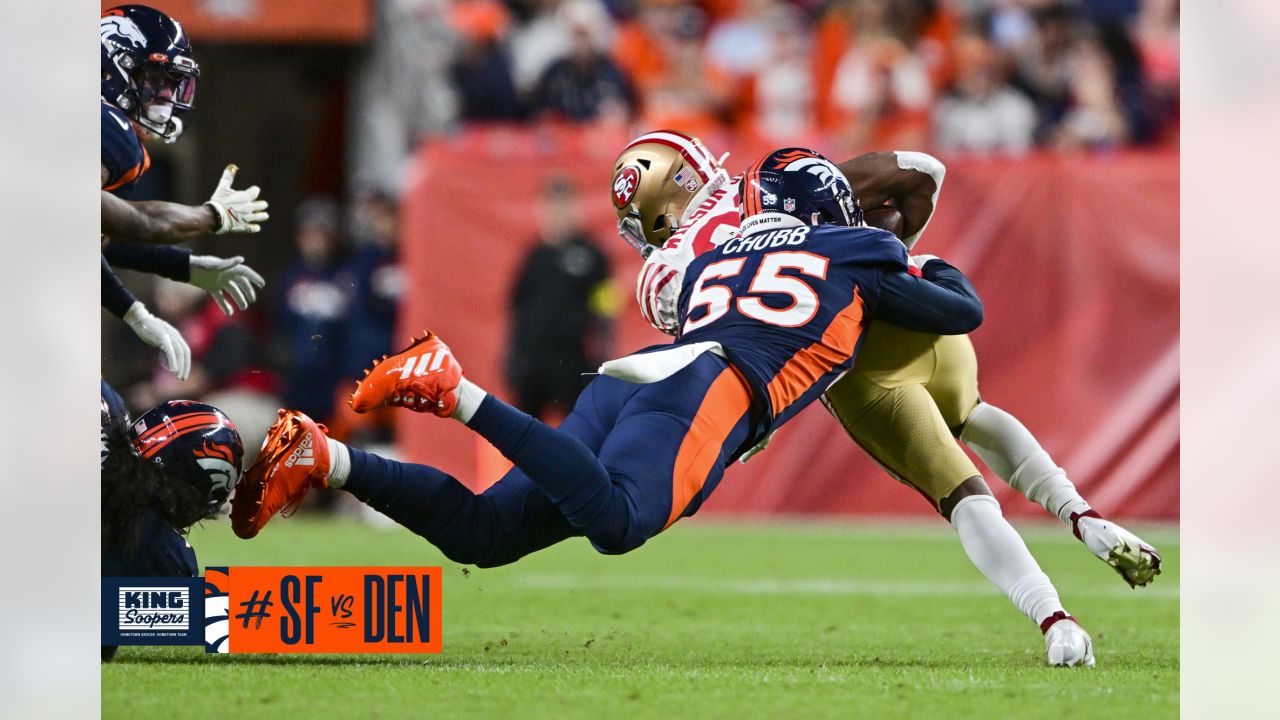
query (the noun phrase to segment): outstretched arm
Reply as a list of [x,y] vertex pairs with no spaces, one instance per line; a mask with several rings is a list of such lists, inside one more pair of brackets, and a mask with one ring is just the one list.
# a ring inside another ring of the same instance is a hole
[[121,199],[108,192],[101,191],[101,223],[102,233],[110,237],[127,239],[150,244],[164,244],[180,242],[214,232],[221,226],[217,214],[209,205],[191,206],[162,201],[142,201],[134,202]]
[[[101,226],[103,235],[154,244],[164,244],[184,241],[206,233],[255,233],[260,231],[260,223],[268,219],[267,202],[259,199],[259,189],[256,185],[241,191],[230,187],[237,171],[236,165],[228,165],[210,200],[199,206],[190,206],[161,201],[125,201],[105,191],[101,191]],[[104,178],[107,171],[103,165]]]
[[867,153],[838,165],[849,181],[863,209],[869,210],[890,203],[903,215],[902,240],[910,249],[920,237],[932,216],[945,174],[945,166],[934,157],[925,153],[909,151]]
[[[960,271],[941,260],[927,257],[920,267],[923,277],[905,272],[884,273],[881,277],[874,317],[909,330],[937,334],[964,334],[974,330],[983,322],[983,307],[977,292],[969,281]],[[914,268],[916,258],[911,259]]]

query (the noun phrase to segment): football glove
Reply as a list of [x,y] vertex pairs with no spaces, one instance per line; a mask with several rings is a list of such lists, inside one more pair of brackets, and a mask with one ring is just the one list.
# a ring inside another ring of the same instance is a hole
[[268,206],[267,201],[258,199],[260,190],[256,185],[242,190],[236,190],[230,187],[239,168],[234,163],[226,167],[215,191],[206,205],[212,208],[218,216],[220,226],[215,230],[215,234],[236,233],[256,233],[260,231],[260,223],[267,220],[269,216],[266,210]]
[[139,301],[135,301],[123,317],[124,322],[132,329],[140,340],[161,350],[163,354],[162,363],[168,370],[172,371],[179,380],[186,381],[191,369],[191,352],[187,343],[172,325],[150,313],[148,309]]
[[642,315],[649,324],[666,334],[675,335],[679,329],[679,293],[683,280],[683,269],[665,263],[652,253],[637,278],[636,296]]
[[923,254],[921,255],[913,255],[908,257],[908,265],[922,271],[925,265],[932,260],[940,260],[938,256]]
[[235,314],[230,301],[233,300],[240,310],[246,310],[256,299],[256,288],[264,287],[266,281],[255,271],[244,263],[244,258],[240,256],[225,259],[212,256],[192,255],[190,259],[190,275],[189,284],[207,291],[227,316]]

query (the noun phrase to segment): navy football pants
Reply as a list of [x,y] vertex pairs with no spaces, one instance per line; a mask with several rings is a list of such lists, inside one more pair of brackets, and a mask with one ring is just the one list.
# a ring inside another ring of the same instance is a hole
[[586,536],[601,553],[622,553],[636,548],[683,516],[694,514],[719,482],[726,467],[749,438],[750,394],[740,374],[719,356],[705,354],[668,379],[652,384],[633,384],[602,376],[590,382],[561,426],[555,430],[489,395],[468,425],[496,446],[516,467],[478,496],[451,476],[428,466],[395,462],[352,449],[352,470],[343,488],[432,543],[455,562],[486,567],[502,565],[570,537]]

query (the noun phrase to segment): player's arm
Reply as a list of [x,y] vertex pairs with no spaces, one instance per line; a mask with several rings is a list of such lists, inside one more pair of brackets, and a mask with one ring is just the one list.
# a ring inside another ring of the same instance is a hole
[[919,267],[922,277],[906,272],[887,272],[881,275],[874,317],[912,331],[940,334],[964,334],[975,330],[983,322],[983,306],[975,288],[959,270],[939,259],[929,256],[911,257],[912,267]]
[[[102,233],[108,236],[155,244],[179,242],[207,233],[255,233],[260,231],[260,223],[268,219],[267,202],[258,198],[260,190],[255,186],[242,190],[234,190],[231,185],[237,171],[236,165],[228,165],[210,200],[199,206],[190,206],[161,201],[132,202],[123,200],[105,191],[101,192],[101,221]],[[103,177],[107,178],[108,172],[105,164],[102,168]]]
[[929,154],[911,151],[867,153],[838,165],[849,181],[863,209],[872,209],[891,203],[903,216],[903,226],[900,236],[909,249],[918,240],[932,216],[945,175],[945,165]]
[[185,380],[189,373],[191,365],[191,353],[188,345],[176,328],[163,320],[151,314],[142,302],[137,300],[113,272],[104,255],[101,261],[101,302],[103,307],[126,323],[140,340],[160,350],[164,355],[167,367],[181,380]]
[[185,248],[163,245],[143,245],[105,238],[102,247],[102,256],[114,268],[123,268],[156,275],[180,282],[189,282],[192,252]]
[[134,241],[153,244],[166,244],[180,242],[217,231],[221,224],[216,212],[209,205],[191,206],[162,201],[125,201],[105,191],[101,191],[101,223],[102,233],[113,238],[126,238]]
[[226,315],[230,316],[234,313],[232,302],[243,311],[256,300],[256,288],[265,287],[265,280],[245,263],[242,256],[227,258],[194,254],[185,248],[160,245],[139,245],[115,240],[105,242],[102,251],[103,259],[113,267],[120,267],[147,273],[190,284],[209,292]]

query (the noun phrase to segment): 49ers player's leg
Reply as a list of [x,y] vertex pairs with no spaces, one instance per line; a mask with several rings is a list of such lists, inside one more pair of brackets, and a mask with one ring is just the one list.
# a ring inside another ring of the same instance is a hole
[[1053,665],[1092,665],[1094,661],[1090,636],[1063,607],[1056,590],[1013,527],[1008,523],[977,469],[953,439],[931,397],[920,383],[885,387],[868,378],[856,367],[828,391],[824,402],[854,440],[891,475],[918,490],[953,525],[970,560],[1013,604],[1039,627],[1045,637],[1047,661]]
[[[1092,553],[1112,567],[1133,587],[1144,586],[1160,573],[1161,559],[1156,549],[1119,525],[1100,516],[1079,493],[1062,468],[1057,466],[1031,433],[1016,417],[980,399],[978,392],[977,361],[972,344],[967,336],[938,336],[933,346],[934,370],[925,387],[933,398],[949,428],[1010,486],[1063,521]],[[909,331],[897,330],[895,335]]]

